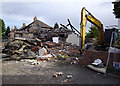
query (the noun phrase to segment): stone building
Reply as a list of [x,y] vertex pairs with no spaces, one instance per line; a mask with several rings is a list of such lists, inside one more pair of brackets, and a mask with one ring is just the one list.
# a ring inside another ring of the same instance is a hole
[[33,38],[38,38],[42,39],[46,37],[44,36],[47,36],[46,32],[47,32],[53,28],[39,20],[37,20],[37,17],[34,17],[34,21],[33,22],[26,26],[24,22],[23,25],[21,28],[14,31],[14,36],[17,37],[28,38],[35,39]]
[[[17,38],[24,39],[24,38],[27,39],[33,39],[37,38],[41,40],[43,41],[41,42],[52,41],[54,40],[51,38],[55,37],[59,37],[59,41],[66,42],[74,44],[79,45],[78,40],[79,39],[77,35],[78,34],[74,34],[75,32],[69,29],[63,27],[57,28],[55,29],[41,21],[36,18],[38,17],[34,17],[33,22],[26,26],[24,22],[23,25],[20,29],[17,29],[15,25],[14,29],[11,30],[10,34],[10,38],[17,39]],[[72,36],[74,37],[71,37]]]

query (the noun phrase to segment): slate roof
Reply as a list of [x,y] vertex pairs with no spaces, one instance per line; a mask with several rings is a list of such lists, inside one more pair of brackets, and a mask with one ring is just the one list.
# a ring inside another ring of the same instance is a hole
[[40,28],[47,28],[51,29],[52,27],[39,20],[35,20],[37,21],[34,21],[28,25],[24,27],[20,27],[22,28],[18,29],[19,31],[30,27],[37,26],[38,30]]
[[51,28],[50,26],[39,20],[37,20],[34,22],[40,24],[40,25],[43,29],[44,27]]

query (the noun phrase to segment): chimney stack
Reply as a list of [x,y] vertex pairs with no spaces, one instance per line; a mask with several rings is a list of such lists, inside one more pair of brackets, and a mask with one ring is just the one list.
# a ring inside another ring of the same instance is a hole
[[14,27],[15,31],[17,28],[15,25]]
[[10,30],[13,31],[13,28]]
[[24,28],[26,26],[24,22],[23,25]]
[[38,20],[37,19],[36,15],[34,18],[34,21]]

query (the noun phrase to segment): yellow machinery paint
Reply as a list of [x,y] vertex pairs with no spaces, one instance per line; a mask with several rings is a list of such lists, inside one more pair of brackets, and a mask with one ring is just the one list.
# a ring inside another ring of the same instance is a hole
[[85,36],[86,24],[86,16],[85,18],[86,14],[85,8],[82,8],[81,15],[81,25],[80,23],[81,27],[81,44],[82,50],[84,48],[85,40]]
[[[85,7],[83,7],[81,11],[81,21],[80,26],[81,24],[81,48],[84,49],[85,41],[85,36],[86,26],[86,22],[87,20],[93,24],[97,27],[99,32],[98,43],[98,44],[102,45],[100,44],[104,44],[104,37],[103,24],[93,16],[90,12],[85,9]],[[86,14],[87,11],[88,14]]]

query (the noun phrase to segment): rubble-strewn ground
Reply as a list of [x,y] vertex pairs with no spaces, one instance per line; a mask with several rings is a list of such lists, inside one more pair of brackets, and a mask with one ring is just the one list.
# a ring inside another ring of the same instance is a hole
[[[105,78],[104,74],[101,74],[93,71],[85,67],[83,67],[77,64],[70,64],[59,62],[44,62],[40,61],[40,64],[36,65],[30,65],[30,64],[26,62],[16,61],[6,61],[2,63],[2,79],[3,84],[118,84],[120,83],[120,79],[119,81],[118,78],[110,77],[112,76],[106,76]],[[53,74],[56,72],[61,72],[65,74],[61,76],[56,77],[58,78],[53,77]],[[68,74],[72,75],[71,81],[65,81],[66,79],[66,75],[70,75]]]
[[[46,48],[47,53],[44,52],[45,55],[43,56],[49,56],[44,58],[40,56],[38,56],[39,52],[37,51],[40,49],[42,49],[40,53],[42,54],[42,52],[43,48],[37,45],[31,44],[33,42],[30,42],[14,40],[9,43],[8,44],[4,42],[5,47],[3,47],[4,50],[0,49],[0,52],[3,52],[2,57],[1,55],[0,62],[2,59],[2,83],[5,84],[119,84],[120,82],[120,80],[117,78],[110,76],[106,76],[105,78],[104,74],[101,74],[93,71],[87,68],[85,65],[94,61],[93,58],[95,59],[99,58],[100,53],[95,53],[96,52],[91,53],[90,51],[81,52],[77,46],[63,43],[56,45],[58,44],[54,44],[51,42],[47,42],[47,44],[43,46]],[[64,74],[59,76],[54,75],[58,72],[59,72],[63,73]],[[100,57],[103,58],[101,57],[105,58],[104,55]],[[71,79],[68,79],[68,75],[69,77]],[[97,55],[92,54],[94,53]]]

